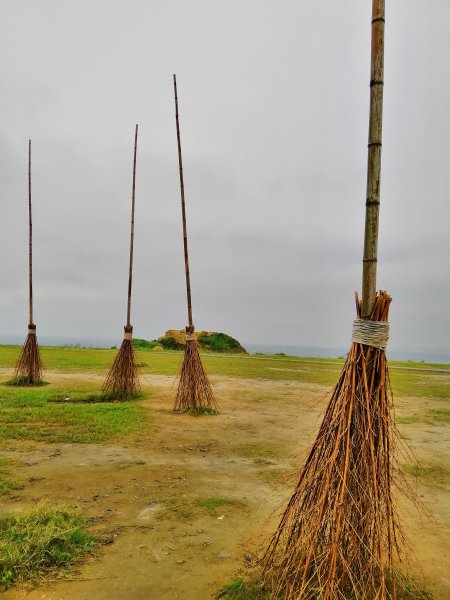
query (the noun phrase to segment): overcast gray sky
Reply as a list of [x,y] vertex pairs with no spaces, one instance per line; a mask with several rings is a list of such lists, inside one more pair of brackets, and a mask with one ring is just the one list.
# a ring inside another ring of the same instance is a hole
[[[178,78],[195,327],[226,332],[243,341],[322,346],[347,346],[354,316],[353,290],[360,289],[365,197],[369,98],[370,0],[227,0],[95,0],[1,1],[0,36],[0,196],[2,211],[0,230],[0,333],[25,335],[27,319],[27,143],[33,139],[33,173],[35,316],[39,336],[70,335],[121,338],[125,320],[133,137],[135,123],[139,123],[136,205],[136,235],[132,319],[137,337],[151,338],[186,324],[186,315],[172,74]],[[449,35],[450,7],[448,0],[386,0],[385,109],[378,284],[394,298],[391,314],[391,346],[450,347],[450,209],[448,184],[450,123]]]

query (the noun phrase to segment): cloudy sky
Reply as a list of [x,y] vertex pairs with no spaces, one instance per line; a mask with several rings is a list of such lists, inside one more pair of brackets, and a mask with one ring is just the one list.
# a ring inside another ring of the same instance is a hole
[[[27,322],[27,138],[33,143],[33,173],[35,316],[39,335],[121,337],[125,318],[134,123],[139,123],[136,205],[136,235],[132,319],[137,337],[153,338],[186,324],[186,314],[172,73],[178,78],[195,327],[226,332],[243,341],[320,346],[347,346],[354,314],[353,290],[360,289],[367,153],[371,2],[367,0],[227,0],[95,0],[0,1],[0,200],[2,209],[0,227],[0,334],[25,335]],[[450,124],[450,80],[448,76],[450,3],[446,0],[387,0],[384,135],[378,285],[392,294],[391,347],[450,347],[450,208],[448,183]]]

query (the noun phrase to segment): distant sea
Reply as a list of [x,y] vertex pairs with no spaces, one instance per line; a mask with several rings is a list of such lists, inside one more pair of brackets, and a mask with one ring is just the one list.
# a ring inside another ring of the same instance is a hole
[[[250,354],[259,353],[271,354],[282,353],[293,356],[328,358],[345,357],[350,347],[324,347],[302,346],[282,344],[246,343],[241,343]],[[388,358],[395,360],[426,362],[450,364],[450,347],[444,348],[394,348],[388,348]],[[64,336],[39,336],[39,345],[98,348],[109,348],[115,346],[120,346],[121,338],[107,338]],[[25,336],[9,335],[0,335],[0,344],[23,344]]]
[[[321,347],[299,346],[280,344],[272,344],[244,343],[243,344],[247,351],[253,354],[258,352],[270,354],[283,353],[293,356],[331,358],[345,357],[349,351],[349,347]],[[388,348],[387,356],[392,360],[411,361],[450,364],[450,347],[446,348],[394,348]]]

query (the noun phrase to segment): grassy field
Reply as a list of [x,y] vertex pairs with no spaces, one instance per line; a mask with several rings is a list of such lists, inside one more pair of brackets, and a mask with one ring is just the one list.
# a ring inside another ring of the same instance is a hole
[[[205,366],[209,374],[252,379],[257,378],[278,381],[287,380],[328,385],[333,385],[342,367],[343,359],[329,359],[305,358],[271,355],[243,356],[202,353]],[[410,394],[449,398],[450,394],[447,375],[450,371],[450,365],[393,361],[389,363],[393,388],[396,394],[406,395]],[[43,347],[41,353],[45,368],[49,371],[106,373],[114,358],[117,350],[107,349],[95,349]],[[182,353],[177,351],[154,352],[149,350],[136,352],[142,374],[176,376],[180,366]],[[0,368],[13,368],[17,359],[20,348],[16,346],[0,346]],[[435,377],[435,370],[442,371],[442,377]]]
[[[2,385],[0,389],[1,409],[0,432],[0,442],[10,439],[26,439],[53,442],[103,442],[136,432],[144,423],[147,430],[152,426],[146,412],[136,403],[81,403],[82,399],[99,396],[102,382],[98,380],[71,381],[65,386],[52,384],[50,372],[73,374],[79,373],[104,375],[114,358],[117,350],[42,347],[42,357],[50,385],[34,388],[18,388]],[[318,359],[291,357],[258,356],[250,357],[211,354],[205,353],[203,358],[206,369],[210,376],[217,376],[274,381],[288,381],[329,386],[335,384],[343,363],[343,359]],[[419,407],[410,414],[399,418],[399,424],[427,423],[431,424],[450,423],[450,409],[446,401],[450,398],[450,365],[394,362],[390,364],[392,385],[395,397],[410,396],[434,399],[433,405]],[[141,351],[136,354],[143,375],[163,375],[176,378],[182,357],[180,352],[163,352]],[[12,369],[19,352],[19,346],[0,346],[0,369]],[[3,384],[9,379],[5,375]],[[241,450],[245,453],[245,443]],[[151,391],[146,389],[147,396]]]
[[[94,596],[97,600],[138,600],[144,597],[196,599],[210,597],[222,590],[225,598],[266,598],[246,577],[246,556],[253,551],[269,515],[290,495],[300,461],[298,454],[305,451],[314,436],[323,413],[326,394],[336,381],[344,359],[318,359],[281,356],[237,356],[202,353],[219,403],[220,415],[195,418],[172,413],[176,377],[183,355],[179,352],[137,351],[137,360],[141,366],[142,396],[124,403],[102,402],[101,385],[117,350],[42,347],[46,385],[35,388],[17,388],[7,384],[19,352],[19,346],[0,346],[0,514],[4,529],[36,521],[34,509],[43,499],[48,507],[59,507],[52,515],[49,532],[64,517],[69,538],[60,543],[42,531],[44,554],[47,542],[56,548],[50,571],[59,583],[34,568],[13,569],[0,553],[0,576],[6,589],[5,600],[22,600],[24,582],[32,580],[36,590],[27,590],[27,600],[70,597],[76,600]],[[425,524],[410,508],[405,508],[405,519],[415,541],[420,539],[414,571],[433,590],[436,600],[450,597],[450,587],[439,559],[450,550],[448,541],[449,501],[450,365],[391,362],[390,371],[400,434],[412,447],[419,461],[410,456],[401,460],[401,470],[434,516]],[[80,571],[64,581],[66,561]],[[22,540],[20,530],[10,543]],[[66,557],[65,551],[73,542],[77,543]],[[18,520],[13,522],[7,514],[15,514]],[[17,551],[11,547],[4,555]]]

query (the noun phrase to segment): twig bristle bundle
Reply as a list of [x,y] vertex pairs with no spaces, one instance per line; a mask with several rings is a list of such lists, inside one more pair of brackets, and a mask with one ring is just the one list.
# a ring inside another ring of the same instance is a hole
[[132,332],[132,327],[125,327],[125,335],[118,353],[110,369],[102,389],[108,399],[121,400],[125,400],[140,393],[140,386],[138,372],[132,340],[131,336]]
[[216,414],[218,411],[218,406],[213,394],[208,378],[202,363],[198,348],[198,344],[193,332],[193,328],[186,327],[187,333],[190,339],[186,340],[185,350],[177,393],[173,411],[182,413],[186,412],[196,414]]
[[[353,342],[339,380],[332,392],[318,435],[310,450],[295,490],[282,516],[277,530],[273,536],[263,558],[265,581],[271,584],[274,596],[285,599],[308,600],[319,597],[324,600],[355,598],[359,599],[394,598],[396,576],[394,564],[399,557],[403,539],[392,496],[395,462],[395,442],[398,435],[393,417],[392,400],[385,351]],[[387,321],[391,297],[385,292],[379,292],[370,320]],[[357,313],[360,318],[360,304],[357,299]]]
[[[34,325],[34,332],[29,331],[26,339],[18,359],[11,384],[19,386],[24,385],[41,385],[43,381],[42,376],[42,372],[43,368],[40,356],[40,352],[35,331],[36,329]],[[33,329],[30,325],[29,330]]]

